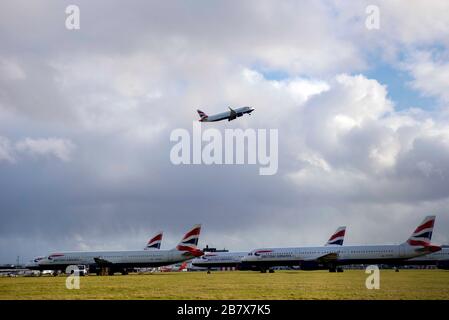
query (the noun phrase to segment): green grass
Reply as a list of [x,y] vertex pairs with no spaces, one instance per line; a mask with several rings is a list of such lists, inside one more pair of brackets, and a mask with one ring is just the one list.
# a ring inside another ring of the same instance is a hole
[[66,277],[62,276],[56,277],[32,277],[0,278],[0,299],[444,299],[449,300],[449,271],[435,270],[402,270],[397,273],[391,270],[381,270],[380,290],[368,290],[365,286],[366,275],[363,270],[347,270],[343,273],[330,273],[326,271],[278,271],[273,274],[266,273],[230,271],[226,272],[213,272],[209,274],[202,272],[187,272],[157,273],[145,275],[111,276],[95,276],[81,277],[80,290],[68,290],[65,286]]

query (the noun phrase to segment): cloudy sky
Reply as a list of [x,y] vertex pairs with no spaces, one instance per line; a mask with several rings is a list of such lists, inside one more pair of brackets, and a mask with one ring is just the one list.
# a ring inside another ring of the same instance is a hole
[[[0,263],[15,262],[18,255],[24,260],[56,250],[135,249],[143,247],[148,237],[158,230],[164,230],[163,248],[171,248],[194,222],[204,224],[200,244],[240,250],[263,246],[321,245],[338,225],[348,225],[346,244],[403,242],[425,214],[437,214],[434,242],[449,243],[449,3],[445,1],[188,1],[4,1],[0,2]],[[170,161],[170,133],[178,127],[191,131],[197,108],[212,114],[242,104],[257,108],[253,115],[230,122],[202,124],[222,130],[228,128],[279,129],[279,171],[273,176],[260,176],[256,165],[173,165]],[[80,8],[80,30],[67,30],[65,8],[72,3]],[[377,5],[380,15],[379,29],[367,29],[367,5]]]

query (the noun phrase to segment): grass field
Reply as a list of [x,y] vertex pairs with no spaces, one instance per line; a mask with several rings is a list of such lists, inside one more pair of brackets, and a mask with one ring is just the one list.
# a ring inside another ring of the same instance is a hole
[[62,276],[56,277],[30,277],[0,278],[0,299],[189,299],[444,299],[449,300],[449,271],[435,270],[402,270],[397,273],[391,270],[380,270],[380,290],[368,290],[365,286],[366,275],[363,270],[347,270],[343,273],[330,273],[326,271],[278,271],[273,274],[263,274],[256,272],[242,272],[236,271],[204,273],[200,272],[157,273],[144,275],[112,276],[93,276],[81,277],[80,290],[68,290],[65,286],[66,277]]

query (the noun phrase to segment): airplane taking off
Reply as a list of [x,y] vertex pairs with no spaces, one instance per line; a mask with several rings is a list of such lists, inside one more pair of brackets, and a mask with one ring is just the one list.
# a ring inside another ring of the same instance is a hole
[[53,253],[45,258],[38,261],[39,269],[44,270],[64,270],[71,265],[84,265],[89,266],[89,270],[101,274],[107,273],[111,275],[116,272],[127,274],[129,268],[143,268],[164,266],[188,260],[203,255],[203,253],[197,246],[201,228],[201,225],[196,225],[188,232],[187,232],[176,248],[169,250],[149,250],[127,251],[67,252]]
[[148,241],[148,242],[144,250],[159,249],[160,249],[162,240],[163,232],[161,231]]
[[202,122],[214,122],[223,120],[228,119],[226,120],[231,121],[246,114],[251,115],[251,114],[255,109],[251,107],[246,106],[234,109],[230,107],[228,107],[230,111],[228,111],[221,113],[209,116],[201,110],[197,110],[198,113],[200,117],[199,121]]
[[[249,252],[213,252],[209,253],[206,253],[199,258],[192,259],[192,265],[195,267],[210,268],[233,267],[240,270],[259,270],[250,266],[242,264],[242,259],[247,256]],[[329,239],[325,246],[339,246],[343,245],[346,227],[342,226],[343,227],[339,227]]]
[[242,264],[246,264],[252,267],[258,266],[262,273],[273,266],[283,266],[300,265],[302,270],[306,270],[329,269],[329,272],[344,271],[336,266],[352,264],[377,264],[381,263],[390,264],[394,264],[403,263],[405,260],[435,252],[440,251],[442,247],[431,244],[431,239],[435,218],[435,216],[427,216],[406,242],[399,245],[377,245],[343,246],[333,247],[329,246],[321,247],[272,248],[255,249],[242,259]]

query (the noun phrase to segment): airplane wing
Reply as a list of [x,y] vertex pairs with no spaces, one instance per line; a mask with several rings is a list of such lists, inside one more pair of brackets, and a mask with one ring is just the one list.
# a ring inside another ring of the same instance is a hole
[[105,259],[99,257],[95,257],[94,259],[95,263],[97,263],[99,265],[109,265],[113,264],[113,263]]
[[304,261],[316,261],[322,263],[330,262],[334,261],[338,259],[338,253],[329,253],[323,255],[312,257]]
[[231,107],[227,107],[230,109],[230,115],[228,119],[228,121],[230,121],[236,119],[237,115],[237,114]]

